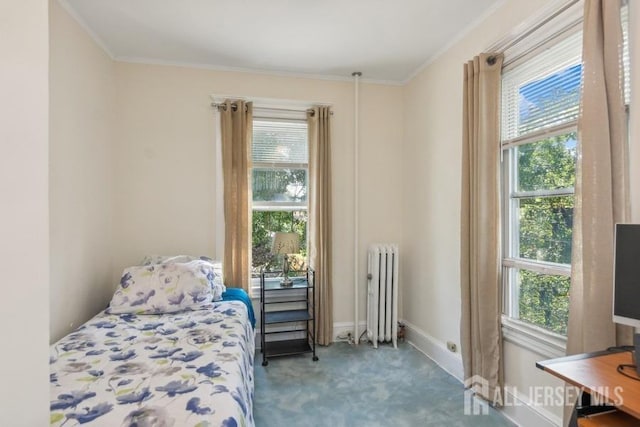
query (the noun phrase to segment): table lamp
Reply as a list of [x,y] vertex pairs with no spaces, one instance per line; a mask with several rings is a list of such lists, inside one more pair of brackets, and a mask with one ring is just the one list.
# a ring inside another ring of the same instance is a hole
[[280,284],[283,287],[290,287],[294,284],[288,276],[289,272],[289,260],[288,258],[289,254],[299,253],[299,238],[298,234],[292,232],[288,233],[284,232],[274,232],[273,242],[271,250],[272,254],[283,254],[283,279]]

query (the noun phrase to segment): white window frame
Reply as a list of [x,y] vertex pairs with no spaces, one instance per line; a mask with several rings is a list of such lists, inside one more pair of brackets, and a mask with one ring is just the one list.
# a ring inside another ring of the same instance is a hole
[[513,148],[522,145],[539,141],[544,139],[577,131],[577,119],[559,126],[530,133],[523,137],[503,142],[501,149],[502,153],[503,229],[502,290],[503,299],[502,332],[504,339],[549,358],[563,356],[566,352],[566,337],[530,323],[518,320],[519,314],[519,288],[515,286],[517,270],[526,270],[549,275],[571,276],[571,265],[533,260],[512,256],[517,251],[519,243],[519,235],[516,217],[518,200],[536,197],[548,197],[574,195],[575,188],[564,188],[552,190],[543,190],[519,192],[515,190],[517,186],[517,159],[513,158]]
[[502,169],[503,209],[504,214],[503,235],[503,246],[505,254],[502,261],[504,282],[506,297],[504,308],[508,311],[507,316],[517,318],[518,304],[514,304],[518,297],[508,285],[507,272],[509,268],[530,270],[541,274],[571,276],[571,265],[526,259],[509,255],[517,252],[519,244],[519,236],[517,224],[515,220],[517,212],[516,200],[542,197],[550,197],[574,195],[576,189],[572,187],[549,190],[523,191],[516,191],[518,179],[517,172],[517,159],[513,158],[511,149],[518,146],[537,142],[547,138],[572,133],[577,133],[577,119],[555,127],[532,132],[524,136],[503,142],[501,147],[502,153]]
[[[510,36],[486,51],[504,51],[503,46],[511,47],[512,55],[505,54],[505,65],[509,62],[519,63],[525,55],[521,52],[526,50],[535,51],[558,35],[568,32],[571,28],[582,24],[583,18],[582,14],[583,4],[579,2],[567,2],[567,6],[562,6],[555,10],[548,10],[524,25],[532,29],[523,36],[514,37]],[[501,319],[503,339],[545,357],[558,357],[566,354],[566,337],[552,332],[532,324],[509,317],[513,312],[504,314]],[[501,182],[503,191],[503,250],[514,250],[508,246],[507,230],[514,232],[514,225],[507,220],[511,218],[504,214],[508,211],[510,202],[506,182],[512,189],[516,177],[511,174],[505,165],[509,160],[505,154],[510,147],[540,140],[544,138],[565,134],[577,130],[577,120],[545,131],[532,133],[509,141],[503,141],[500,150],[503,165]],[[527,260],[508,257],[503,257],[502,264],[503,278],[502,282],[503,308],[518,307],[518,296],[511,292],[507,283],[507,276],[511,268],[525,268],[539,273],[561,275],[571,277],[571,267],[567,265],[542,262],[531,262]],[[628,3],[623,1],[622,10],[623,30],[625,38],[624,50],[625,60],[624,64],[627,69],[625,84],[625,100],[627,104],[627,118],[629,110],[629,67],[628,48],[629,38]],[[567,189],[556,192],[533,192],[514,194],[518,196],[546,196],[567,194]],[[521,48],[516,46],[522,44]]]
[[[512,148],[544,139],[577,131],[577,120],[536,131],[508,140],[501,140],[500,153],[501,162],[502,220],[503,240],[502,244],[503,254],[501,258],[502,272],[501,288],[503,313],[501,317],[503,339],[547,358],[559,357],[566,354],[566,337],[543,328],[517,319],[519,306],[519,294],[516,287],[509,284],[515,282],[518,269],[528,270],[543,274],[570,276],[572,271],[570,265],[532,260],[511,256],[517,252],[515,245],[519,245],[517,227],[514,215],[516,200],[537,197],[548,197],[574,194],[574,188],[568,189],[519,192],[515,191],[517,182],[517,159],[512,158]],[[551,43],[560,42],[578,28],[582,21],[582,4],[580,2],[564,9],[561,14],[551,11],[529,23],[532,31],[522,38],[504,40],[499,44],[508,46],[505,56],[505,66],[516,66],[531,55],[535,55]],[[504,51],[500,46],[495,46],[487,51]]]
[[[306,109],[297,105],[287,108],[279,107],[254,107],[254,113],[253,120],[258,121],[302,122],[307,123],[306,114]],[[298,202],[290,201],[283,202],[265,201],[255,201],[251,200],[251,211],[291,212],[298,211],[309,211],[309,202],[307,197],[307,200]],[[308,158],[306,163],[289,163],[267,162],[252,162],[250,169],[252,175],[254,169],[301,169],[305,170],[306,176],[307,196],[309,187],[309,165]],[[253,295],[259,295],[260,287],[260,278],[251,276],[251,284]],[[307,224],[307,237],[308,235],[308,222]],[[251,229],[253,224],[248,224]]]

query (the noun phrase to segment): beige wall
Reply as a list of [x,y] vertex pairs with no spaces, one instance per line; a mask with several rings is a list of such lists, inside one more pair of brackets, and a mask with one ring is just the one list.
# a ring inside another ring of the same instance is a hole
[[[238,95],[250,98],[269,98],[333,104],[333,212],[334,216],[333,245],[335,322],[353,322],[353,146],[353,86],[351,82],[308,79],[168,66],[117,63],[118,105],[115,173],[116,191],[115,205],[116,237],[114,276],[118,276],[124,267],[137,262],[148,253],[186,253],[215,255],[215,225],[217,220],[214,209],[215,179],[214,122],[210,94]],[[380,240],[399,241],[401,234],[398,212],[401,202],[402,88],[395,86],[364,84],[361,91],[362,108],[361,115],[361,245],[364,252],[367,243]],[[365,264],[360,262],[361,278],[365,278]],[[361,307],[365,302],[363,292]]]
[[0,2],[0,109],[0,143],[2,147],[0,158],[0,268],[2,279],[2,297],[0,301],[0,324],[2,328],[2,353],[0,367],[0,426],[43,426],[49,423],[48,351],[49,289],[48,170],[48,35],[47,0],[38,1]]
[[50,197],[51,269],[50,326],[51,342],[55,341],[103,309],[110,300],[113,250],[113,174],[112,167],[115,102],[115,74],[113,61],[64,10],[56,0],[50,1],[50,89]]
[[[268,98],[333,104],[334,235],[334,280],[335,322],[353,322],[353,213],[354,205],[353,194],[353,82],[214,71],[202,69],[114,62],[98,47],[56,1],[51,1],[51,252],[52,256],[51,339],[55,340],[96,313],[106,305],[123,268],[136,263],[146,254],[171,253],[215,254],[215,187],[216,183],[213,112],[210,106],[210,94],[231,94],[253,98]],[[400,242],[401,232],[398,210],[401,204],[402,87],[363,83],[361,87],[360,198],[360,276],[361,280],[360,307],[366,305],[365,254],[367,244],[381,241]],[[366,318],[362,308],[360,319]]]
[[[353,322],[353,133],[353,83],[179,67],[109,62],[83,35],[73,35],[79,29],[56,6],[52,12],[52,109],[61,109],[52,116],[52,270],[56,291],[68,299],[52,295],[52,331],[63,332],[75,318],[78,322],[99,310],[110,294],[122,269],[149,253],[199,253],[215,256],[215,223],[214,200],[215,178],[214,126],[209,94],[221,94],[330,103],[334,108],[334,297],[336,322]],[[364,319],[366,282],[364,278],[366,245],[378,241],[393,241],[401,243],[403,317],[442,348],[447,340],[459,343],[460,294],[459,285],[459,245],[462,64],[501,37],[516,32],[516,28],[532,14],[556,0],[510,0],[403,87],[366,84],[361,87],[360,198],[360,319]],[[530,386],[559,384],[533,367],[540,356],[508,343],[505,348],[506,382],[525,391]],[[640,109],[632,109],[632,175],[640,178]],[[93,306],[80,308],[71,316],[59,310],[76,292]],[[86,269],[75,262],[85,244],[90,258],[100,265]],[[114,124],[96,110],[108,111],[110,103],[116,103]],[[633,189],[635,221],[640,217],[640,191]],[[558,420],[560,408],[545,408],[542,415]],[[90,97],[79,94],[74,79],[80,78],[77,83],[90,92]],[[640,8],[631,6],[635,24],[640,22]],[[93,161],[95,169],[77,168],[85,160]],[[102,156],[95,155],[82,144],[91,144]],[[640,86],[640,73],[634,73],[635,87]],[[80,187],[78,196],[67,185]],[[107,210],[112,213],[113,225],[108,222]],[[640,43],[636,43],[633,51],[640,52]],[[62,59],[73,51],[73,58]],[[110,75],[113,65],[116,79]]]
[[[360,140],[359,144],[360,196],[359,218],[360,223],[359,272],[359,318],[361,324],[366,321],[367,299],[367,246],[373,243],[399,243],[400,259],[405,255],[402,235],[403,225],[401,219],[402,200],[404,188],[407,184],[402,181],[402,150],[404,135],[403,122],[404,106],[402,102],[402,88],[390,86],[362,85],[360,92]],[[353,319],[354,303],[352,299],[345,309],[352,316],[347,316],[348,320]],[[339,280],[353,285],[353,270],[349,276]],[[402,316],[403,302],[401,297],[399,303],[400,319]],[[403,283],[404,278],[402,269],[399,273],[399,283]],[[334,265],[341,263],[339,259],[334,261]],[[365,328],[360,328],[361,333]]]
[[[517,28],[533,14],[551,4],[555,0],[512,0],[503,4],[500,8],[420,73],[404,87],[405,112],[404,116],[405,130],[403,165],[403,183],[405,189],[403,211],[404,254],[402,268],[405,275],[404,286],[404,318],[433,339],[436,346],[443,348],[446,341],[459,342],[460,313],[459,266],[459,244],[462,90],[462,67],[465,62],[503,37],[517,32]],[[525,401],[530,387],[541,386],[560,386],[560,382],[538,371],[533,364],[544,357],[510,343],[505,343],[505,382],[521,392]],[[640,108],[631,108],[631,142],[632,208],[634,222],[640,221],[640,121]],[[631,1],[631,31],[633,70],[640,69],[640,7]],[[551,424],[558,423],[562,414],[560,405],[535,408]],[[518,408],[506,408],[507,415],[518,417],[523,426],[538,425]],[[632,72],[633,106],[639,103],[640,72]]]
[[[404,289],[404,316],[406,320],[431,337],[437,346],[444,348],[446,340],[459,343],[460,317],[460,279],[459,272],[461,144],[462,136],[462,72],[464,63],[510,33],[523,22],[553,0],[512,0],[507,2],[427,67],[404,87],[405,113],[405,133],[403,165],[404,201],[402,218],[405,248],[402,268],[405,274]],[[522,364],[522,360],[533,360],[540,357],[522,349],[513,349],[505,355],[506,384],[518,386],[520,390],[535,385],[557,385],[550,377],[537,375],[534,363]],[[552,415],[561,416],[560,408],[552,408]]]

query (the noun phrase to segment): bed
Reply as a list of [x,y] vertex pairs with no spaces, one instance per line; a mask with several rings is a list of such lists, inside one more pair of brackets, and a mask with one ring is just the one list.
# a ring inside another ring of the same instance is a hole
[[[109,308],[51,346],[50,351],[50,407],[51,425],[68,427],[87,424],[93,426],[246,426],[253,427],[253,366],[255,335],[251,320],[250,304],[238,300],[241,292],[229,290],[229,301],[224,299],[169,313],[148,313],[136,306],[136,312],[116,312],[113,301]],[[159,311],[156,304],[150,311]],[[154,266],[156,272],[162,268]]]

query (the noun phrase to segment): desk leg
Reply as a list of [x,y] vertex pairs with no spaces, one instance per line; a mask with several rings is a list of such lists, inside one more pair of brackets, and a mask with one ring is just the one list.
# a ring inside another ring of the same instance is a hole
[[585,416],[597,414],[614,410],[617,409],[613,406],[607,405],[603,405],[591,406],[591,397],[589,393],[583,391],[580,396],[577,400],[569,422],[568,427],[578,427],[578,418]]
[[576,400],[571,416],[568,427],[578,427],[578,416],[582,409],[590,406],[590,396],[588,393],[582,392]]
[[571,417],[569,422],[568,427],[578,427],[577,418],[577,410],[574,406],[574,410],[572,412]]

